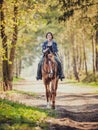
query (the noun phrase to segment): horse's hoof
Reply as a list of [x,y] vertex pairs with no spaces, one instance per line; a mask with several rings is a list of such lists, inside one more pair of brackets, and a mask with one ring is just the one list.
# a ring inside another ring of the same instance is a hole
[[47,107],[47,109],[50,109],[51,108],[48,104]]
[[50,109],[51,108],[50,103],[47,103],[47,108]]

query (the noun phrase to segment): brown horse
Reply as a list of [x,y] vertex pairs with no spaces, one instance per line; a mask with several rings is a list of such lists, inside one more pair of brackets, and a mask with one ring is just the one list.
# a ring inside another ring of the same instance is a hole
[[55,103],[56,91],[58,86],[58,82],[59,78],[58,74],[57,70],[58,72],[58,67],[57,62],[56,62],[53,54],[52,53],[50,54],[46,53],[44,57],[44,59],[42,67],[42,76],[43,80],[46,90],[47,105],[48,109],[50,107],[50,103],[53,103],[51,104],[53,109],[55,109]]

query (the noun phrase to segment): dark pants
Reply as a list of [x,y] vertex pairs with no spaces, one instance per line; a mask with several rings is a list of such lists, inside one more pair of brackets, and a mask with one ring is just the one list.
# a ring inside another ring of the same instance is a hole
[[58,74],[60,78],[63,73],[61,63],[58,58],[58,57],[55,56],[55,59],[58,65]]
[[[64,76],[62,68],[61,63],[57,57],[55,55],[55,59],[58,65],[58,72],[59,78],[64,78]],[[44,57],[42,57],[38,65],[37,74],[37,79],[42,79],[41,67],[44,59]]]
[[41,67],[44,59],[43,56],[38,64],[37,75],[38,80],[39,79],[42,79],[42,76]]

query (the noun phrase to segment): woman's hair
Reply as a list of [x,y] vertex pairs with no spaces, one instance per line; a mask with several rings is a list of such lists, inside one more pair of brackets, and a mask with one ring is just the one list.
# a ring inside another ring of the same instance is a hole
[[52,37],[53,40],[53,34],[50,32],[49,31],[46,35],[46,39],[47,37],[47,36],[49,33]]

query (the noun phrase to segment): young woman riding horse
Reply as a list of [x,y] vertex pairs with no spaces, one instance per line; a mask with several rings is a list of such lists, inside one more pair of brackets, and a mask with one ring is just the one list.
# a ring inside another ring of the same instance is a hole
[[57,44],[54,40],[53,42],[53,34],[50,32],[49,31],[46,35],[46,39],[48,39],[43,43],[42,48],[43,56],[40,61],[38,65],[37,75],[36,79],[39,80],[43,79],[42,78],[42,74],[41,69],[44,57],[44,54],[49,48],[50,52],[51,52],[56,56],[54,57],[58,65],[58,74],[60,79],[62,80],[62,79],[66,77],[64,76],[62,68],[61,63],[59,60],[58,55],[57,56],[58,50]]
[[[60,61],[58,59],[57,54],[58,50],[57,47],[57,43],[53,41],[53,34],[50,32],[49,31],[46,35],[47,41],[45,42],[44,43],[42,47],[43,56],[41,60],[38,65],[37,76],[37,80],[42,79],[43,76],[43,80],[46,90],[47,106],[48,108],[50,105],[51,100],[52,102],[52,108],[55,109],[55,100],[57,87],[58,83],[58,81],[59,77],[62,81],[63,78],[65,78],[63,74],[63,73]],[[50,85],[51,83],[51,87],[50,89]]]

